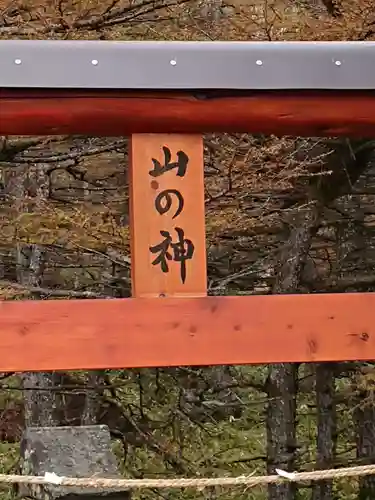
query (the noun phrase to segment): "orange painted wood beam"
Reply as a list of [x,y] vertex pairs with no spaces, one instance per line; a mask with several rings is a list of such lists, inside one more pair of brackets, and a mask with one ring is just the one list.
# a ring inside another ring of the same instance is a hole
[[30,301],[4,301],[0,303],[0,371],[63,370],[194,365],[235,364],[252,364],[282,362],[306,362],[375,359],[375,293],[352,294],[277,295],[273,296],[140,299]]
[[193,93],[144,92],[49,90],[22,90],[0,89],[0,135],[43,135],[76,134],[106,136],[127,135],[134,133],[180,133],[241,132],[306,136],[339,136],[368,137],[375,136],[375,92],[371,91],[310,91],[271,91],[240,93],[199,92]]

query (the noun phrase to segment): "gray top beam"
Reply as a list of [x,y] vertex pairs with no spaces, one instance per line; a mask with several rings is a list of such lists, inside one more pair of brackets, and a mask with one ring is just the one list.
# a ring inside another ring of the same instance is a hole
[[366,90],[375,89],[375,42],[130,42],[74,41],[2,40],[0,44],[0,88],[109,89],[176,90],[211,89],[254,90],[307,89]]

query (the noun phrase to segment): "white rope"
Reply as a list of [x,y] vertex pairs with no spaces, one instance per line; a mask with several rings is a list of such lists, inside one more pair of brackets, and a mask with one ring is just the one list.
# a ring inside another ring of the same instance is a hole
[[219,486],[241,486],[252,487],[288,481],[296,482],[315,481],[333,479],[351,478],[375,474],[375,465],[361,466],[335,469],[319,470],[308,472],[295,472],[291,473],[277,469],[277,475],[259,476],[252,475],[233,477],[201,478],[152,479],[122,479],[95,477],[85,478],[76,478],[59,476],[54,473],[47,473],[43,476],[13,475],[0,474],[0,483],[7,484],[20,484],[57,485],[74,487],[95,488],[142,489],[150,488],[154,489],[169,488],[200,488]]

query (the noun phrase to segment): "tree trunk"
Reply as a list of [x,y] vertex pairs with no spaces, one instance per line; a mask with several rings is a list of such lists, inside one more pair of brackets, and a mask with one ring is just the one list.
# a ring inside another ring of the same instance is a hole
[[322,4],[326,7],[327,13],[333,17],[342,17],[342,15],[340,7],[340,1],[338,0],[322,0]]
[[[369,397],[369,393],[366,391],[361,391],[358,397],[357,403],[357,407],[355,411],[355,418],[357,429],[356,443],[357,447],[357,457],[360,461],[361,465],[373,464],[375,457],[375,408],[373,403]],[[375,476],[370,475],[359,478],[359,485],[358,500],[374,500],[375,496]]]
[[[266,385],[268,397],[267,420],[267,472],[273,474],[277,468],[289,471],[293,471],[295,463],[296,453],[298,448],[296,440],[296,400],[298,388],[298,364],[271,364],[268,369],[268,377]],[[293,228],[290,233],[289,239],[281,254],[279,271],[273,293],[294,293],[298,290],[301,276],[307,253],[310,247],[312,239],[318,227],[322,208],[319,203],[315,202],[307,209],[299,211],[293,222]],[[269,485],[268,490],[269,500],[291,500],[295,498],[296,486],[291,483]]]
[[222,16],[222,10],[223,0],[204,0],[201,4],[201,14],[204,20],[209,23],[215,23],[219,22]]
[[103,397],[105,383],[106,383],[104,371],[96,370],[98,371],[92,371],[88,373],[87,383],[91,387],[86,391],[85,398],[85,403],[83,412],[81,420],[81,425],[94,425],[98,423],[99,412],[100,408],[100,402],[102,395]]
[[[24,389],[25,423],[28,427],[35,426],[52,426],[61,424],[56,415],[61,402],[57,390],[50,390],[60,385],[61,375],[55,373],[31,372],[22,374],[22,380]],[[18,191],[15,202],[20,213],[29,209],[26,203],[26,196],[31,196],[35,209],[42,209],[43,201],[47,199],[49,194],[49,178],[45,173],[42,166],[34,165],[22,168],[22,172],[18,179]],[[45,260],[45,251],[41,245],[31,244],[18,244],[16,250],[17,272],[18,282],[26,286],[37,287],[41,285]]]
[[[318,469],[324,469],[332,467],[335,454],[337,438],[336,415],[336,411],[334,399],[335,391],[334,363],[320,363],[316,365],[316,394],[317,416],[317,455],[316,464]],[[334,500],[332,481],[320,481],[315,483],[314,482],[312,500]]]

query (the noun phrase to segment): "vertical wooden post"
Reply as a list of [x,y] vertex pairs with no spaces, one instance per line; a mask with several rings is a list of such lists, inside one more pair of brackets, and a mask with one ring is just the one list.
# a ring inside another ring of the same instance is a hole
[[132,267],[132,293],[134,297],[196,297],[205,296],[207,291],[204,199],[203,138],[199,135],[149,134],[136,134],[131,137],[129,176]]

